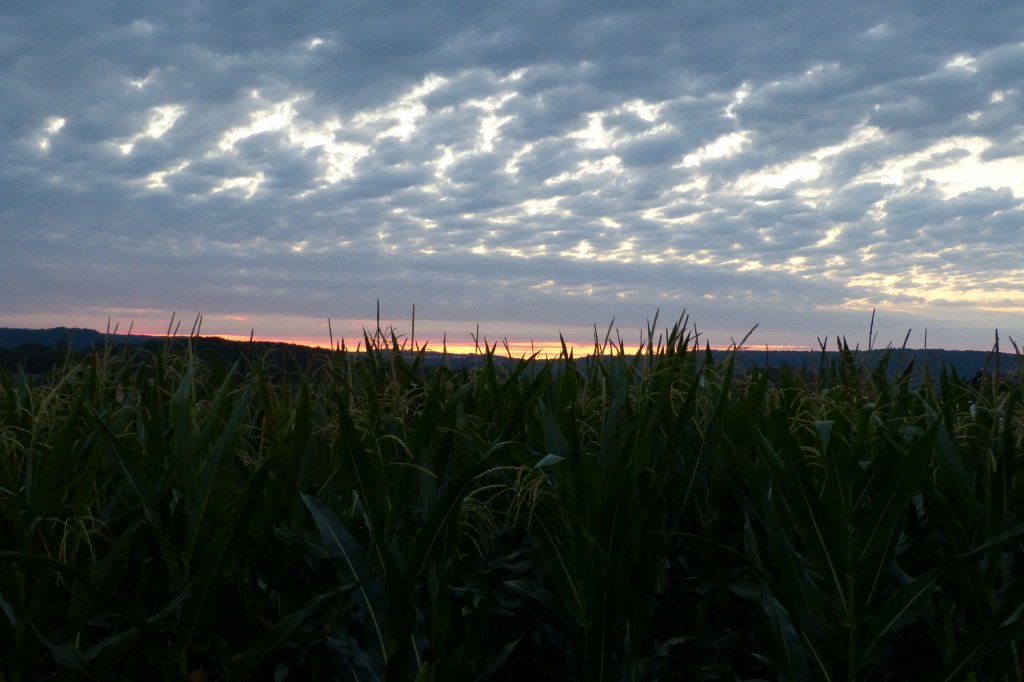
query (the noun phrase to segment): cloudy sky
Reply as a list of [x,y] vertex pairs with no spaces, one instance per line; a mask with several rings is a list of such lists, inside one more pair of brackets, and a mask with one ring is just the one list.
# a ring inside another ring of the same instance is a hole
[[658,309],[669,322],[686,310],[712,344],[726,345],[759,323],[750,343],[816,347],[818,337],[842,335],[864,345],[873,308],[879,344],[902,343],[952,348],[990,348],[994,331],[1024,341],[1024,3],[1004,2],[707,2],[666,0],[572,3],[562,0],[511,2],[25,2],[14,0],[0,6],[0,326],[133,326],[136,332],[163,333],[174,311],[187,329],[201,311],[205,333],[326,342],[328,317],[336,335],[355,336],[377,315],[407,333],[415,303],[417,339],[468,341],[476,327],[491,340],[588,340],[612,320],[630,342]]

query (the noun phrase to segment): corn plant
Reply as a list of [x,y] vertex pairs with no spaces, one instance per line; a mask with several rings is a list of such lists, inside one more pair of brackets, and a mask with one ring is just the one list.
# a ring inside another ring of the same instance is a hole
[[685,316],[659,335],[651,323],[642,349],[632,354],[607,341],[583,359],[566,346],[557,360],[503,358],[485,342],[474,364],[430,363],[426,353],[391,330],[367,333],[357,350],[337,348],[301,365],[284,351],[239,353],[226,362],[189,341],[140,350],[109,348],[82,358],[69,357],[45,378],[0,372],[0,679],[245,679],[460,680],[532,676],[542,679],[1021,679],[1024,599],[1024,491],[1020,469],[1024,423],[1020,375],[1000,375],[973,387],[947,371],[891,370],[892,352],[859,353],[840,342],[836,358],[823,357],[816,373],[736,371],[736,354],[714,355]]

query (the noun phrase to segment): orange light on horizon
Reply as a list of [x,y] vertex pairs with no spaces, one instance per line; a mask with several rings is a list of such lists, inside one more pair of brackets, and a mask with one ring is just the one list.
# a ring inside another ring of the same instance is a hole
[[[400,349],[407,351],[419,351],[425,347],[428,352],[468,355],[480,354],[490,348],[498,357],[527,358],[535,355],[540,359],[553,359],[563,356],[562,340],[510,340],[503,338],[496,340],[484,336],[477,341],[470,332],[470,338],[448,338],[443,335],[439,341],[431,337],[411,339],[402,333],[397,338]],[[219,338],[231,341],[289,344],[322,349],[342,347],[350,351],[363,351],[367,340],[361,335],[356,337],[336,336],[332,339],[327,335],[258,335],[252,330],[246,334],[197,329],[192,324],[187,329],[182,319],[173,329],[151,322],[132,328],[132,335],[140,336],[165,337],[169,334],[178,338],[188,337],[191,331],[198,331],[198,337]],[[750,353],[770,351],[818,352],[817,348],[799,345],[751,343],[743,346],[743,350]],[[630,356],[648,348],[640,340],[619,345],[610,340],[601,344],[600,352],[607,354],[624,353]],[[565,339],[565,348],[577,358],[595,354],[595,342],[592,336],[585,341]],[[390,348],[391,328],[373,341]],[[711,344],[713,351],[727,351],[733,348],[732,344]],[[705,350],[705,340],[703,336],[696,341],[697,350]],[[245,319],[240,316],[225,316],[232,320]],[[655,348],[664,336],[655,341]]]
[[[425,346],[428,352],[462,355],[484,354],[486,346],[499,356],[516,358],[529,357],[536,353],[539,358],[559,357],[562,353],[561,341],[516,341],[481,339],[479,343],[471,341],[449,340],[444,339],[440,341],[415,339],[415,347],[407,338],[399,338],[399,347],[408,351],[419,351]],[[291,344],[323,349],[333,349],[329,342],[305,337],[255,336],[251,339],[256,342]],[[344,338],[334,338],[335,348],[342,347],[349,351],[361,351],[365,349],[365,341],[364,337]],[[579,344],[566,341],[566,348],[577,357],[591,353],[593,349],[593,342],[586,344]],[[211,335],[229,340],[248,342],[250,335],[226,334]],[[626,345],[625,352],[635,353],[638,347]],[[383,344],[390,347],[390,338]]]
[[[497,356],[516,359],[532,357],[535,353],[538,359],[552,359],[562,356],[562,341],[517,341],[481,339],[478,343],[473,341],[445,340],[438,342],[428,339],[415,341],[415,349],[409,340],[400,338],[399,347],[407,351],[420,351],[425,345],[428,352],[468,355],[483,354],[486,348],[492,349]],[[333,348],[329,342],[305,337],[264,336],[254,335],[250,339],[255,342],[289,344],[329,350]],[[784,351],[809,352],[813,349],[805,346],[768,344],[757,346],[751,345],[742,347],[747,352]],[[576,358],[594,354],[595,348],[593,340],[583,343],[565,340],[566,349]],[[334,338],[336,348],[342,347],[348,351],[365,351],[365,341],[364,337],[344,338]],[[232,341],[248,342],[251,335],[227,334],[211,334],[206,336],[217,337]],[[636,354],[641,348],[639,344],[625,344],[621,345],[621,351],[628,355]],[[605,354],[615,354],[620,352],[620,346],[610,343],[603,348]],[[711,345],[713,351],[731,351],[731,345]],[[704,350],[704,344],[698,344],[698,350]],[[386,345],[390,346],[390,338]]]

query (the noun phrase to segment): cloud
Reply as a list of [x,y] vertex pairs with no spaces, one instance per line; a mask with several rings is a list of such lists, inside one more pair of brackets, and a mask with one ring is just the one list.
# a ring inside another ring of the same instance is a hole
[[93,5],[11,8],[0,21],[0,232],[0,288],[10,294],[0,310],[0,323],[131,310],[155,318],[175,310],[200,310],[284,336],[298,319],[363,319],[378,298],[403,311],[415,302],[434,325],[467,329],[480,320],[531,333],[606,324],[610,318],[639,327],[657,309],[694,311],[712,334],[741,336],[754,322],[772,343],[807,344],[877,307],[900,325],[941,329],[951,345],[988,344],[987,326],[1010,326],[1019,302],[1024,153],[1023,10],[1010,3],[933,3],[928,13],[880,2],[808,9],[788,2],[756,9],[745,3],[597,3],[583,12],[565,3],[538,0],[514,5],[412,5],[386,10],[368,5],[252,2],[241,8],[193,1],[175,8]]

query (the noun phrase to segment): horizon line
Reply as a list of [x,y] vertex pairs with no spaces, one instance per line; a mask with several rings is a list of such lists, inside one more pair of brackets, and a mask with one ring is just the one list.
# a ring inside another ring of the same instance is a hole
[[[544,360],[563,356],[562,340],[509,340],[505,337],[494,341],[485,336],[478,340],[452,340],[443,335],[441,342],[435,343],[428,336],[424,341],[395,333],[401,351],[461,355],[484,355],[487,349],[499,356],[517,359],[535,356]],[[158,339],[198,338],[221,339],[234,342],[275,343],[295,345],[313,349],[356,352],[365,352],[365,337],[332,337],[328,340],[318,340],[308,336],[256,335],[252,329],[249,335],[228,333],[204,333],[194,327],[191,333],[178,334],[178,328],[161,332],[133,329],[122,332],[116,324],[113,329],[101,330],[89,327],[31,327],[9,328],[39,331],[61,328],[89,331],[106,336],[131,336]],[[836,348],[789,344],[702,344],[692,337],[687,347],[702,351],[709,346],[712,351],[723,352],[734,350],[751,353],[764,352],[797,352],[808,353],[837,352]],[[599,345],[592,339],[586,342],[564,339],[565,348],[576,357],[594,355],[595,350],[601,349],[605,355],[621,352],[631,355],[648,348],[647,343],[616,343],[610,339]],[[849,349],[864,352],[878,352],[887,350],[973,352],[992,353],[997,349],[960,349],[898,346],[891,344],[862,348],[857,344]],[[375,334],[366,333],[371,340],[379,339],[390,349],[392,328],[376,330]],[[1000,354],[1021,355],[1016,348],[1007,350],[999,348]],[[655,342],[655,351],[661,345]]]

